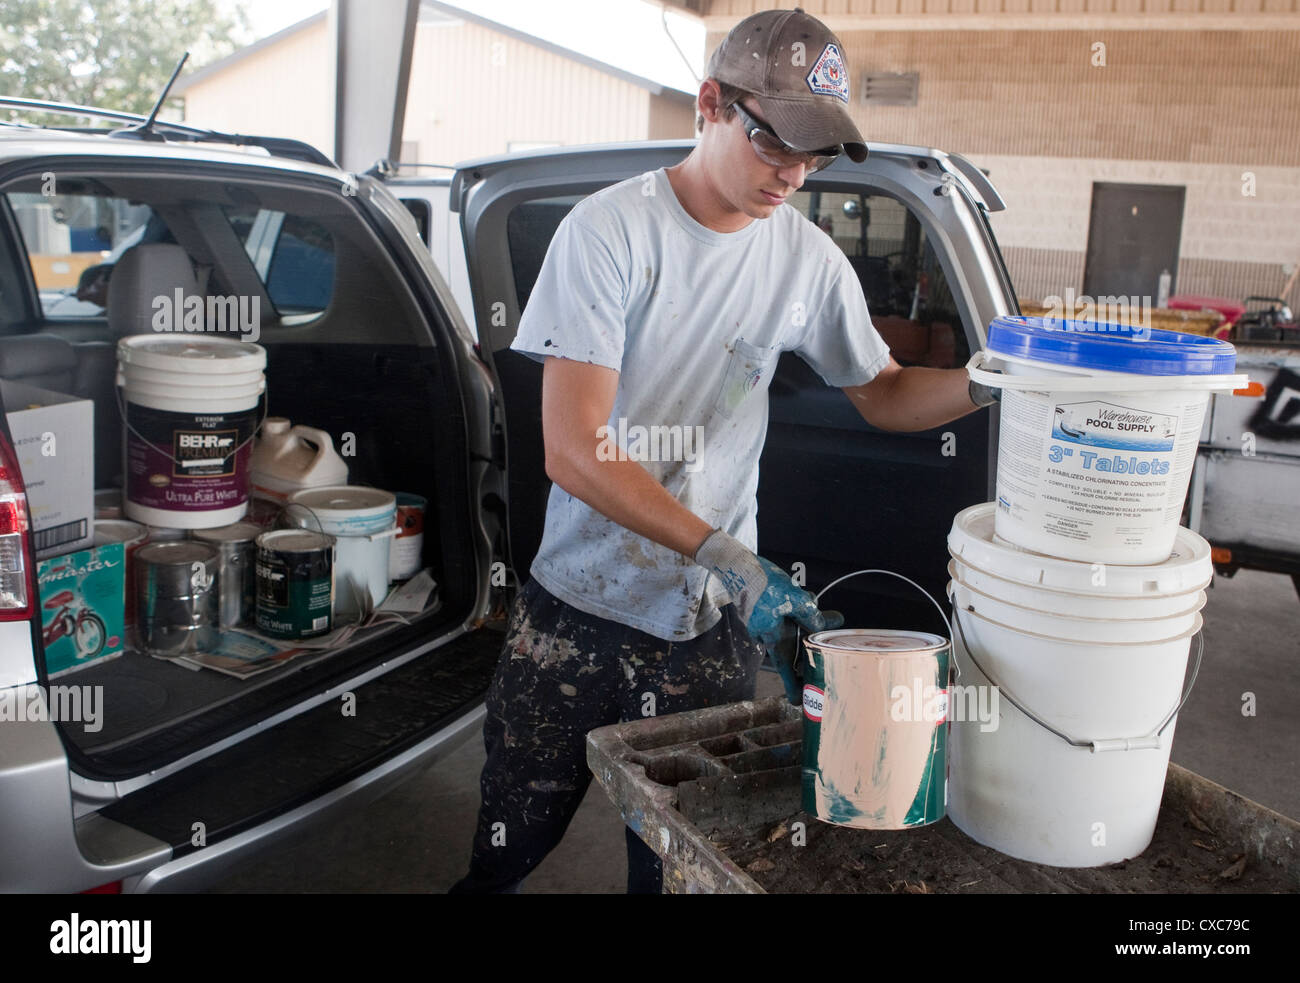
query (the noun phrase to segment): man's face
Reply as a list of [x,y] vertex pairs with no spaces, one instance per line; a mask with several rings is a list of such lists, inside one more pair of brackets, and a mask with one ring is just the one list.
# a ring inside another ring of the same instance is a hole
[[[806,164],[779,167],[765,162],[755,153],[739,116],[735,115],[729,120],[716,124],[709,169],[718,196],[730,210],[741,212],[751,218],[767,218],[795,191],[803,184],[806,176]],[[767,123],[753,96],[741,98],[741,105],[760,123]]]

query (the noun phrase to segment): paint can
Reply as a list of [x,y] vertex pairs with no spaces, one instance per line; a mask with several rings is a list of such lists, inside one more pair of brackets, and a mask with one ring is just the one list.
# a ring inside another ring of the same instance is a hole
[[287,524],[336,536],[334,614],[341,619],[353,620],[360,617],[365,610],[377,608],[386,597],[389,583],[389,556],[391,541],[399,533],[395,525],[396,499],[393,493],[364,486],[330,486],[299,491],[290,496],[283,516]]
[[263,531],[259,526],[244,522],[207,530],[195,530],[193,539],[213,545],[219,552],[219,602],[220,624],[223,629],[253,623],[256,612],[256,539]]
[[136,621],[141,647],[150,654],[166,658],[198,653],[215,644],[218,630],[218,581],[219,559],[217,550],[209,544],[186,540],[171,542],[145,543],[135,553],[136,601]]
[[253,435],[259,423],[259,405],[265,390],[265,348],[231,339],[180,334],[155,334],[124,337],[117,343],[117,387],[124,425],[125,516],[143,523],[187,529],[220,527],[242,519],[247,508]]
[[95,546],[118,542],[124,543],[124,594],[123,598],[125,627],[132,628],[135,621],[135,604],[129,603],[134,587],[135,552],[147,541],[148,530],[144,525],[123,519],[96,519],[94,524]]
[[399,492],[396,496],[396,521],[397,533],[391,544],[389,567],[389,581],[395,581],[408,579],[418,573],[422,566],[424,520],[427,501],[423,496]]
[[256,538],[256,623],[258,630],[272,637],[291,639],[301,639],[329,633],[333,625],[335,550],[337,541],[331,535],[307,530],[287,529],[261,533]]
[[100,489],[94,491],[94,519],[99,520],[120,519],[124,518],[123,505],[123,495],[121,489]]
[[903,829],[935,823],[945,815],[947,784],[947,711],[950,645],[946,638],[921,632],[875,629],[839,629],[815,633],[805,640],[807,663],[805,672],[802,807],[827,823],[872,829]]

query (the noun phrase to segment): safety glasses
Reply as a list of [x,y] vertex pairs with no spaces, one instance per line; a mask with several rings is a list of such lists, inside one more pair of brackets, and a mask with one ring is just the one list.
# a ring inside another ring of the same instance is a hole
[[811,152],[805,152],[794,149],[780,139],[772,129],[752,116],[738,101],[734,106],[740,118],[743,128],[757,156],[767,164],[781,168],[804,164],[808,174],[821,170],[834,161],[841,151],[838,147],[825,148]]

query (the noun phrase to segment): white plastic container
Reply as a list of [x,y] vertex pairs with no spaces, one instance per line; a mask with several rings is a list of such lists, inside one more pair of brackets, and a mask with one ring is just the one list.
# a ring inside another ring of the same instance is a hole
[[398,531],[395,526],[396,500],[394,493],[362,486],[332,486],[300,491],[290,496],[284,514],[285,521],[291,525],[328,534],[336,538],[334,574],[334,612],[337,617],[356,619],[365,609],[377,607],[386,597],[389,580],[389,553],[391,541]]
[[[988,354],[978,351],[967,367],[974,380],[1003,389],[997,479],[997,534],[1009,542],[1046,555],[1091,562],[1143,565],[1162,562],[1171,552],[1210,393],[1245,387],[1246,376],[1232,375],[1236,349],[1216,339],[1125,325],[1001,316],[988,327]],[[990,355],[1004,371],[999,376],[982,370]]]
[[1200,628],[1205,585],[1212,574],[1208,543],[1187,528],[1178,530],[1174,554],[1161,565],[1107,566],[1040,556],[994,541],[994,502],[959,512],[948,538],[954,572],[1000,589],[986,593],[956,579],[949,584],[954,602],[954,660],[960,687],[997,687],[980,693],[979,705],[998,707],[994,720],[954,714],[950,734],[951,762],[949,816],[974,840],[1018,858],[1063,867],[1096,867],[1137,856],[1150,844],[1161,799],[1191,641]]
[[213,528],[239,521],[248,508],[251,442],[257,428],[259,403],[264,392],[265,350],[257,345],[222,338],[167,333],[125,337],[117,343],[118,375],[124,419],[124,511],[127,518],[150,525],[183,529]]
[[251,493],[254,497],[283,504],[293,492],[315,487],[346,485],[348,477],[348,466],[335,450],[330,434],[323,430],[302,425],[292,425],[287,418],[268,416],[254,445],[251,467]]

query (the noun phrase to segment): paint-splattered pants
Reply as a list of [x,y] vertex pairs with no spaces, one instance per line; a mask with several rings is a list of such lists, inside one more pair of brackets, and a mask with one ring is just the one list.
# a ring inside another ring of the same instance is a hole
[[[763,650],[748,634],[731,604],[724,607],[720,622],[706,634],[683,642],[668,642],[632,628],[581,612],[559,600],[531,579],[522,589],[514,608],[502,655],[486,698],[487,716],[483,734],[488,757],[480,779],[482,798],[469,875],[452,888],[454,893],[511,891],[558,844],[589,786],[592,777],[586,763],[585,734],[598,726],[752,698]],[[662,874],[657,857],[629,830],[629,891],[657,891]]]

